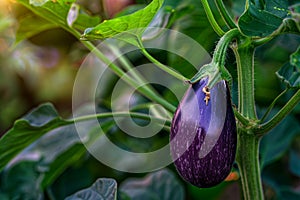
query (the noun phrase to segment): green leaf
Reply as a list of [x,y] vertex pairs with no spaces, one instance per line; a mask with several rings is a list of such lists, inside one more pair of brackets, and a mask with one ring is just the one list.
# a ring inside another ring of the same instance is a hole
[[149,5],[142,9],[134,13],[109,20],[105,20],[104,22],[100,24],[95,27],[86,29],[82,37],[84,39],[103,39],[112,37],[117,36],[117,38],[129,43],[136,45],[138,45],[136,40],[141,37],[144,31],[153,18],[160,8],[162,6],[163,0],[153,0]]
[[242,33],[248,36],[264,37],[269,35],[279,28],[285,18],[290,15],[290,11],[288,9],[288,1],[284,0],[275,0],[265,1],[265,3],[263,6],[260,2],[262,1],[253,0],[249,0],[249,4],[247,9],[238,20],[238,24],[240,29]]
[[288,63],[286,64],[277,71],[276,74],[282,82],[283,82],[290,88],[300,88],[300,47],[299,47],[296,52],[293,53],[290,57],[290,63]]
[[57,157],[56,159],[47,166],[48,170],[45,173],[45,175],[41,184],[42,188],[45,188],[52,184],[68,167],[72,166],[72,164],[76,163],[86,153],[86,149],[84,145],[82,144],[75,144],[68,149]]
[[19,26],[17,30],[16,36],[15,45],[22,41],[23,40],[31,37],[37,34],[46,30],[47,30],[59,27],[58,26],[58,25],[52,23],[44,19],[39,17],[32,13],[28,13],[28,15],[22,17],[19,22]]
[[290,150],[289,155],[289,168],[290,172],[291,172],[295,175],[299,177],[300,177],[300,156],[298,152],[294,150]]
[[100,178],[90,187],[77,192],[74,194],[66,198],[65,200],[114,200],[116,199],[117,185],[116,181],[114,179],[106,178]]
[[262,169],[266,166],[274,162],[279,159],[286,153],[292,142],[295,136],[300,133],[300,125],[298,121],[298,120],[291,116],[287,116],[280,124],[273,129],[266,135],[262,138],[260,146],[261,162]]
[[[74,1],[76,0],[58,0],[54,1],[50,0],[46,1],[41,1],[37,0],[33,1],[23,0],[16,0],[20,3],[26,7],[31,10],[36,14],[55,24],[67,29],[69,28],[69,26],[67,22],[68,14],[71,8],[72,3],[76,2]],[[80,9],[79,14],[76,19],[73,23],[73,27],[82,31],[86,29],[88,27],[94,26],[100,22],[100,18],[95,16],[96,17],[90,16],[83,11],[85,10]]]
[[29,161],[25,161],[17,164],[12,167],[8,170],[3,173],[2,179],[2,183],[1,187],[3,188],[5,193],[9,196],[9,199],[43,199],[43,193],[41,189],[39,184],[40,174],[37,170],[36,167],[36,162]]
[[66,121],[60,118],[52,104],[47,103],[41,105],[33,110],[28,114],[24,117],[16,121],[14,125],[0,140],[0,170],[2,170],[5,165],[20,152],[28,146],[46,133],[58,127],[70,124],[73,122]]
[[141,178],[131,178],[126,180],[122,183],[120,187],[120,191],[125,193],[133,200],[141,200],[139,199],[148,200],[158,199],[169,200],[183,200],[185,195],[183,187],[181,184],[170,170],[166,169],[151,173],[144,178],[140,179]]

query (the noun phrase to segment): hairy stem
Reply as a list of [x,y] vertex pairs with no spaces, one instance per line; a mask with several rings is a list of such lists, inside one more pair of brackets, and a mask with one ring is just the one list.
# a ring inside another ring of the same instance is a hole
[[238,130],[238,145],[237,150],[238,150],[236,159],[237,161],[240,172],[242,186],[243,196],[245,200],[260,200],[264,199],[263,194],[261,181],[260,174],[259,153],[259,146],[260,138],[255,136],[254,134],[248,133],[242,130]]
[[[238,164],[240,172],[243,195],[245,200],[260,200],[264,199],[263,194],[260,172],[259,157],[259,146],[260,138],[256,135],[250,130],[245,130],[239,127],[238,132],[238,140],[237,153],[236,160]],[[233,49],[236,57],[238,74],[238,84],[239,106],[238,110],[243,116],[253,121],[257,120],[255,108],[254,93],[254,64],[253,60],[254,54],[254,48],[245,40],[237,44]]]

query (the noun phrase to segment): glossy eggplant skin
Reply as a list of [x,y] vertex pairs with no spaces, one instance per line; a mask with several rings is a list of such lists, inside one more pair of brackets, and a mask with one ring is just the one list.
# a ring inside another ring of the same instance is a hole
[[176,111],[172,121],[170,140],[171,155],[177,170],[183,179],[196,186],[202,188],[212,187],[220,183],[227,177],[231,170],[235,157],[237,142],[237,134],[235,118],[231,103],[230,92],[225,81],[218,82],[210,91],[209,100],[205,101],[207,95],[203,90],[207,83],[207,78],[199,81],[191,85],[179,105]]

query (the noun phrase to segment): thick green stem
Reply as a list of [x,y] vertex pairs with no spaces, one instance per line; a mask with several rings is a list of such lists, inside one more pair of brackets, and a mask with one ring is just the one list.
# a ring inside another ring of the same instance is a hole
[[[264,199],[261,181],[259,159],[259,146],[260,138],[251,131],[240,128],[238,130],[238,143],[236,160],[238,164],[240,172],[243,192],[244,200],[260,200]],[[233,47],[233,49],[236,57],[238,74],[239,107],[238,109],[241,114],[245,117],[253,121],[257,120],[255,108],[254,93],[254,64],[253,60],[254,54],[254,49],[252,45],[246,42],[248,41],[245,40]]]
[[238,79],[238,89],[239,93],[238,104],[239,112],[244,116],[248,118],[253,120],[257,119],[255,107],[254,92],[254,49],[253,47],[249,45],[245,45],[244,47],[240,47],[234,48],[233,47],[236,58],[237,65]]
[[245,200],[260,200],[264,199],[262,189],[260,174],[260,166],[258,157],[259,153],[259,146],[260,138],[255,136],[254,134],[250,134],[242,130],[238,130],[238,142],[237,155],[236,159],[238,164],[242,185],[243,196]]

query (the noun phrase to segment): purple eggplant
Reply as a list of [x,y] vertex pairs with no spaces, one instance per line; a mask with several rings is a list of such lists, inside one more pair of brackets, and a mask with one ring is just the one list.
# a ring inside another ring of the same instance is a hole
[[232,107],[229,89],[225,81],[220,81],[210,90],[206,87],[208,79],[206,78],[191,85],[179,105],[176,111],[172,121],[170,140],[171,155],[177,170],[183,179],[192,184],[198,187],[205,188],[214,186],[220,183],[227,177],[231,170],[235,157],[237,142],[237,135],[235,118]]

